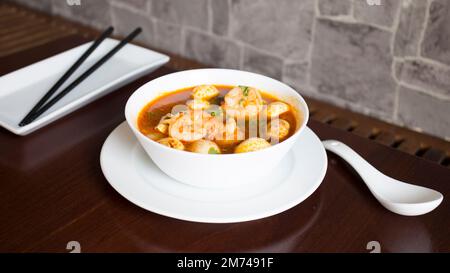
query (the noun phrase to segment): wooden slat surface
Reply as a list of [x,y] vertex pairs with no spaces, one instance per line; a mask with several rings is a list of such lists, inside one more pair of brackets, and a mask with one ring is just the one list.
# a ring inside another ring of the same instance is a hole
[[450,142],[442,139],[397,126],[366,116],[322,102],[316,100],[311,98],[306,98],[308,104],[314,112],[311,118],[315,120],[353,133],[359,136],[371,139],[381,144],[395,148],[415,156],[419,150],[429,149],[433,148],[433,154],[439,153],[439,156],[428,156],[424,157],[425,153],[419,155],[424,158],[440,164],[447,162],[450,157]]
[[3,3],[0,7],[0,57],[6,56],[31,48],[51,42],[78,32],[78,29],[73,27],[69,24],[50,16],[45,15],[37,12],[15,6],[11,4],[7,4]]
[[[223,251],[262,252],[367,252],[366,245],[369,241],[380,241],[383,252],[450,252],[450,238],[448,234],[450,203],[446,200],[432,213],[418,217],[402,217],[389,212],[378,203],[358,176],[338,157],[329,153],[327,174],[322,184],[314,194],[299,205],[281,214],[256,221],[234,224],[202,224],[176,220],[149,212],[127,201],[110,186],[102,174],[99,162],[100,149],[107,135],[124,120],[122,109],[131,93],[144,83],[159,76],[176,71],[171,67],[188,68],[192,62],[173,56],[170,64],[123,87],[26,137],[18,137],[0,127],[0,216],[0,252],[66,252],[67,241],[78,240],[84,252],[219,252]],[[384,136],[383,132],[390,132],[397,138],[407,139],[397,146],[402,147],[417,133],[395,127],[308,98],[308,103],[314,113],[308,125],[322,139],[337,139],[347,143],[383,172],[396,178],[436,189],[446,196],[450,195],[449,170],[432,162],[393,149],[379,143],[385,141],[391,145],[390,136]],[[90,39],[78,35],[72,35],[1,57],[0,76],[83,43]],[[417,134],[416,138],[420,153],[407,149],[412,154],[428,155],[434,159],[439,158],[429,151],[440,143],[437,139]],[[448,160],[444,159],[441,164],[448,167]],[[353,132],[358,132],[366,137],[360,137]],[[349,134],[349,123],[353,128]]]
[[[132,204],[115,191],[103,177],[99,162],[100,149],[109,133],[124,120],[122,109],[130,95],[145,82],[176,70],[164,67],[133,82],[26,137],[18,137],[0,128],[0,207],[0,215],[4,216],[0,224],[0,252],[66,252],[66,243],[73,240],[79,241],[83,252],[281,252],[367,252],[366,245],[369,241],[379,241],[383,252],[450,252],[450,238],[448,234],[450,203],[445,200],[433,213],[418,217],[403,217],[389,212],[378,203],[361,180],[348,165],[332,153],[328,153],[328,169],[323,183],[315,193],[299,205],[281,214],[255,221],[233,224],[203,224],[177,220],[152,213]],[[438,190],[446,196],[450,195],[449,170],[431,162],[395,150],[370,140],[312,119],[307,125],[322,139],[336,139],[347,143],[381,171],[393,177]],[[58,52],[56,42],[54,47],[41,47],[28,51],[37,57],[44,58]],[[70,48],[69,40],[59,40]],[[16,54],[11,57],[23,58]]]

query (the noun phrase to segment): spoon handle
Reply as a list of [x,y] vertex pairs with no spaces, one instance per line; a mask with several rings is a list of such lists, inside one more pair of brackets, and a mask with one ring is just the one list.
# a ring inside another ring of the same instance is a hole
[[411,216],[424,214],[430,212],[442,202],[443,198],[442,194],[434,190],[423,187],[410,184],[394,179],[385,175],[379,171],[348,146],[341,142],[336,140],[327,140],[322,142],[326,149],[338,155],[353,167],[361,177],[372,193],[376,198],[384,207],[393,212],[398,214]]
[[326,149],[336,154],[342,158],[354,168],[367,184],[367,179],[376,175],[380,174],[380,172],[357,153],[347,145],[339,141],[335,140],[326,140],[322,142]]

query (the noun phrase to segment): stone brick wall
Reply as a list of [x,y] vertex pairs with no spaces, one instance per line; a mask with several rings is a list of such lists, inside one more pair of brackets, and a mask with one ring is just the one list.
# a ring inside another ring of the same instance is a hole
[[445,138],[450,138],[450,0],[380,0],[380,6],[369,5],[367,0],[130,0],[80,0],[80,5],[69,5],[67,0],[14,0],[33,7],[102,29],[112,23],[119,34],[126,34],[138,25],[144,27],[144,33],[139,38],[141,42],[214,66],[241,69],[258,72],[281,80],[295,87],[300,93],[388,121]]

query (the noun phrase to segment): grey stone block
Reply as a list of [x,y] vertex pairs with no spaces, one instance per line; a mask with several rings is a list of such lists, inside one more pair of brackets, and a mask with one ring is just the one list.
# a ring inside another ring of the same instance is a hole
[[421,0],[403,0],[401,7],[401,11],[398,28],[395,35],[394,50],[394,56],[416,56],[418,52],[420,38],[423,28],[426,12],[427,5],[427,1]]
[[423,90],[435,92],[450,97],[450,68],[443,66],[439,65],[435,65],[418,60],[405,60],[401,66],[398,77],[399,77],[399,80],[408,84],[416,86]]
[[215,67],[239,68],[240,56],[240,47],[231,41],[217,36],[213,36],[194,30],[187,29],[185,35],[185,50],[184,52],[185,56]]
[[349,0],[318,0],[318,6],[320,15],[333,16],[350,15],[352,6],[352,2]]
[[201,29],[208,30],[209,19],[208,4],[208,0],[188,0],[190,1],[182,0],[156,0],[152,1],[151,10],[152,15],[161,20],[169,23],[182,25],[189,26]]
[[308,69],[308,62],[304,62],[288,63],[284,65],[284,70],[282,79],[285,83],[298,90],[303,90],[308,84],[307,80],[309,72]]
[[137,27],[142,27],[143,31],[140,35],[136,37],[136,41],[150,45],[154,45],[155,41],[155,37],[154,24],[151,19],[149,15],[142,14],[134,12],[128,9],[112,6],[111,9],[111,15],[113,23],[115,29],[114,33],[117,35],[126,36]]
[[155,21],[155,32],[154,47],[165,50],[176,54],[180,54],[183,44],[181,27],[178,25],[176,25],[165,23],[159,20]]
[[240,0],[233,0],[231,10],[231,28],[232,36],[257,48],[272,52],[273,54],[288,58],[295,60],[304,60],[307,54],[309,45],[311,40],[311,29],[314,17],[314,0],[308,0],[299,1],[295,0],[279,0],[275,1],[255,0],[250,1]]
[[147,12],[148,7],[148,3],[152,0],[111,0],[113,1],[113,5],[116,4],[118,5],[127,6],[133,9],[138,10],[144,13]]
[[311,84],[318,92],[341,98],[351,103],[358,104],[375,112],[393,113],[394,96],[396,85],[391,73],[393,59],[390,53],[389,43],[392,33],[370,26],[359,24],[345,23],[321,19],[317,21],[316,28],[315,46],[313,51],[311,69]]
[[434,0],[431,4],[429,12],[429,16],[423,42],[422,49],[422,55],[430,58],[450,65],[450,1],[446,0]]
[[226,36],[228,34],[229,26],[230,4],[230,0],[211,0],[212,18],[212,29],[213,33]]
[[399,91],[398,120],[405,125],[409,127],[416,127],[439,137],[448,138],[450,137],[450,100],[441,100],[436,98],[409,88],[402,86]]
[[277,79],[281,79],[282,75],[283,61],[281,58],[274,56],[246,47],[244,48],[243,65],[243,69],[249,71],[265,75]]
[[380,5],[369,5],[366,0],[354,0],[354,16],[356,20],[367,23],[370,23],[386,27],[392,27],[400,4],[401,0],[380,0]]
[[52,1],[50,0],[43,0],[35,1],[37,0],[32,1],[28,0],[13,0],[10,2],[14,2],[36,10],[42,11],[47,13],[51,13],[52,11]]
[[100,29],[104,29],[111,24],[111,4],[109,0],[105,0],[85,1],[81,0],[79,5],[68,5],[67,1],[63,0],[52,0],[53,4],[53,13],[57,14],[96,28]]

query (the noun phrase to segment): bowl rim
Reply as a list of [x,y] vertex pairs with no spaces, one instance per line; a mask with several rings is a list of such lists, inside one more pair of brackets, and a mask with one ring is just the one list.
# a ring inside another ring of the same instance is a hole
[[[292,87],[276,79],[263,75],[243,70],[218,68],[202,68],[198,69],[192,69],[179,71],[167,74],[164,75],[151,80],[142,85],[133,92],[127,100],[125,107],[125,118],[129,126],[135,134],[139,135],[144,141],[153,145],[158,145],[158,147],[166,150],[175,154],[180,153],[184,155],[195,157],[209,157],[213,156],[228,157],[239,157],[252,155],[258,155],[269,152],[275,149],[276,146],[281,145],[289,140],[292,141],[297,138],[306,126],[309,120],[309,109],[307,104],[303,97]],[[190,73],[197,72],[201,72],[216,71],[214,72],[227,71],[237,73],[245,73],[260,77],[266,78],[268,80],[274,81],[281,85],[283,85],[287,90],[292,91],[293,96],[295,96],[305,108],[305,113],[299,109],[296,109],[304,115],[302,124],[296,131],[294,134],[281,142],[270,146],[270,147],[255,151],[243,153],[219,154],[207,154],[197,153],[181,150],[174,149],[158,143],[144,135],[139,129],[134,126],[130,120],[129,114],[130,102],[134,95],[141,90],[154,81],[160,79],[171,76],[172,77],[178,74]]]

